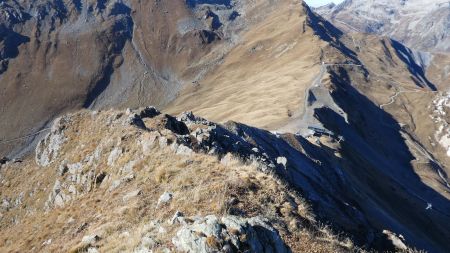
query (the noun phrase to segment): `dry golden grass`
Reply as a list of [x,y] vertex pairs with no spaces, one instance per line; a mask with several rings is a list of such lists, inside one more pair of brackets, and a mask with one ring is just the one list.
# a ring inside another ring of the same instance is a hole
[[306,15],[300,5],[294,7],[292,1],[282,1],[277,4],[277,9],[242,36],[240,44],[232,50],[225,58],[223,63],[216,69],[208,73],[198,86],[188,88],[173,102],[167,108],[168,113],[178,113],[182,111],[191,110],[196,114],[217,122],[222,122],[231,120],[262,128],[275,129],[284,126],[294,114],[301,109],[305,92],[320,69],[320,48],[326,44],[313,35],[313,31],[309,28],[303,33],[303,25],[306,19]]
[[[30,157],[22,164],[13,166],[2,171],[2,175],[9,183],[9,188],[3,184],[0,188],[1,196],[17,196],[20,191],[27,194],[37,188],[35,195],[24,198],[22,207],[6,213],[0,223],[0,252],[82,252],[91,246],[96,246],[102,252],[131,252],[139,246],[144,235],[150,233],[155,243],[154,252],[159,252],[165,248],[174,249],[171,240],[180,224],[171,225],[167,222],[179,210],[186,217],[214,214],[218,216],[230,214],[251,217],[260,215],[269,219],[279,231],[281,235],[293,252],[301,252],[314,249],[307,252],[348,252],[355,249],[351,241],[334,235],[329,228],[320,226],[305,200],[276,177],[260,172],[255,167],[243,164],[234,158],[224,166],[215,156],[203,154],[193,154],[189,156],[175,155],[169,147],[165,148],[156,147],[143,156],[138,140],[144,136],[145,132],[129,126],[110,126],[103,124],[110,116],[109,112],[99,114],[96,121],[86,120],[87,111],[73,116],[74,124],[66,131],[67,141],[61,152],[62,158],[70,163],[86,160],[80,153],[89,157],[100,145],[104,145],[96,170],[106,173],[110,178],[97,187],[94,187],[63,207],[44,211],[44,205],[56,179],[60,159],[47,168],[37,168]],[[133,160],[138,161],[133,168],[134,179],[111,191],[107,184],[121,177],[121,168]],[[113,166],[108,166],[106,161],[109,153],[119,142],[124,151]],[[158,206],[157,201],[165,191],[173,193],[173,200],[169,203]],[[102,239],[92,245],[86,245],[80,242],[85,235],[97,235]],[[126,194],[140,189],[140,194],[126,201],[123,198]],[[213,237],[207,240],[212,247],[219,247]],[[16,224],[10,221],[14,218],[18,220]],[[51,239],[51,244],[43,243]]]
[[[61,209],[55,209],[49,212],[37,211],[31,215],[21,217],[20,223],[1,230],[0,239],[3,243],[0,247],[1,252],[24,252],[36,249],[52,252],[84,252],[88,246],[80,243],[83,235],[99,234],[102,239],[97,246],[104,252],[131,251],[139,245],[141,237],[147,232],[144,227],[152,221],[161,221],[167,231],[163,234],[156,233],[156,239],[159,243],[155,250],[165,247],[173,247],[169,241],[176,231],[176,227],[166,226],[165,222],[178,210],[187,216],[215,214],[220,215],[239,212],[246,216],[263,215],[273,220],[280,220],[284,223],[300,222],[299,216],[309,209],[304,202],[293,193],[284,188],[285,186],[271,176],[258,172],[255,168],[241,165],[237,162],[233,165],[225,167],[214,157],[203,155],[194,155],[190,157],[171,156],[168,150],[155,150],[145,160],[134,181],[110,193],[104,189],[96,189]],[[292,249],[297,249],[299,242],[305,242],[303,232],[285,231],[280,227],[280,231]],[[164,191],[173,192],[174,198],[172,202],[157,209],[157,200]],[[134,200],[124,203],[121,197],[134,189],[140,189],[143,193]],[[330,245],[330,241],[322,242],[316,238],[309,238],[319,245]],[[304,219],[314,221],[312,214],[308,213]],[[52,239],[51,245],[41,245],[47,239]],[[213,237],[209,241],[212,247],[217,247]],[[286,201],[292,199],[297,206],[292,206]],[[130,233],[124,241],[124,232]],[[70,218],[74,219],[74,223],[68,224]],[[87,224],[85,228],[80,229],[83,224]],[[232,199],[237,199],[237,203],[233,203]],[[281,210],[281,217],[276,213]],[[49,179],[48,186],[53,183]],[[299,223],[296,228],[303,227]],[[41,171],[35,170],[36,175]]]

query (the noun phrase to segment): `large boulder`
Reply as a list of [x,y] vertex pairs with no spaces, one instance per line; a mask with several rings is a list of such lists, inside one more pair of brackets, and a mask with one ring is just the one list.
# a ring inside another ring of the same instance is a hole
[[254,252],[277,253],[287,253],[291,251],[287,247],[276,229],[271,226],[267,221],[259,217],[249,218],[243,218],[235,216],[225,216],[220,219],[213,215],[194,218],[192,223],[185,223],[179,230],[176,235],[172,240],[177,249],[183,252],[196,252],[200,253],[221,252]]

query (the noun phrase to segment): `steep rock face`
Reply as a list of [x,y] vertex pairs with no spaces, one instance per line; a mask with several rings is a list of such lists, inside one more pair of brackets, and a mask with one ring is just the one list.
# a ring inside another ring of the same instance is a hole
[[368,33],[373,33],[392,37],[417,50],[423,51],[444,52],[450,52],[450,6],[447,0],[440,0],[424,1],[418,0],[376,1],[348,0],[338,5],[329,5],[318,8],[315,11],[329,20],[338,27],[346,31],[356,31]]

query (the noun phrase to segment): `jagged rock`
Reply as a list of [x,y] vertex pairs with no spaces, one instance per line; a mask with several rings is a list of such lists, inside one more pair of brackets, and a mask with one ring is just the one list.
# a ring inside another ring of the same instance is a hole
[[[276,159],[275,153],[271,156],[261,152],[261,149],[245,139],[249,136],[245,131],[257,131],[232,121],[225,126],[219,125],[202,118],[196,116],[190,112],[186,112],[175,118],[169,115],[163,115],[155,119],[155,121],[148,123],[158,129],[148,129],[142,119],[141,115],[146,116],[150,115],[154,117],[158,116],[158,111],[152,107],[148,108],[138,113],[129,110],[129,114],[135,119],[133,125],[146,130],[138,141],[142,147],[143,155],[149,154],[157,144],[160,148],[170,147],[176,154],[189,156],[194,152],[202,152],[221,156],[229,153],[234,155],[239,160],[253,164],[265,171],[269,171],[275,169]],[[108,165],[112,165],[114,159],[120,152],[114,149],[111,153]],[[139,120],[142,120],[142,125],[135,123]],[[261,134],[259,133],[250,133],[253,134]]]
[[44,167],[50,164],[58,157],[60,149],[66,140],[64,135],[64,131],[67,125],[70,121],[70,116],[62,116],[64,117],[57,118],[54,123],[49,134],[42,140],[38,144],[36,148],[36,152],[35,159],[37,164]]
[[405,243],[402,235],[398,235],[388,230],[384,230],[383,233],[396,249],[401,250],[407,250],[408,248]]
[[290,251],[281,238],[277,231],[264,220],[258,217],[247,219],[234,216],[226,216],[220,220],[215,216],[211,215],[203,218],[196,218],[194,222],[183,226],[172,240],[177,249],[183,252],[200,252],[204,253],[215,252],[261,252],[286,253]]
[[193,151],[191,148],[182,144],[173,143],[172,146],[173,151],[177,154],[180,155],[188,156],[192,155]]
[[280,164],[284,166],[285,168],[287,163],[287,158],[285,157],[278,157],[277,160],[277,164]]
[[122,185],[124,183],[132,181],[135,177],[134,173],[131,173],[124,176],[119,179],[113,181],[110,186],[108,190],[111,191],[115,190],[116,189]]
[[55,206],[58,207],[63,207],[65,203],[65,202],[69,200],[68,196],[65,195],[61,190],[61,182],[58,180],[56,180],[51,192],[45,205],[47,209],[48,208]]
[[10,200],[8,198],[4,198],[2,201],[1,208],[4,210],[8,211],[11,206]]
[[179,211],[177,211],[174,215],[169,222],[172,226],[173,225],[177,223],[184,224],[186,223],[184,217],[183,213],[182,213]]
[[141,129],[146,129],[145,123],[143,121],[141,117],[137,114],[131,114],[128,118],[125,123],[130,124],[128,125],[133,125]]
[[52,239],[49,239],[45,241],[41,244],[44,245],[42,246],[49,245],[52,243]]
[[165,128],[172,131],[172,132],[180,135],[184,135],[189,134],[189,130],[186,125],[186,124],[181,121],[178,121],[177,118],[173,117],[169,115],[165,115]]
[[101,184],[106,176],[103,172],[96,174],[95,170],[91,168],[88,170],[84,169],[93,163],[84,161],[84,163],[78,162],[79,163],[68,164],[64,160],[58,168],[58,174],[60,177],[56,180],[51,192],[45,205],[46,208],[59,207],[63,207],[68,202],[75,199],[75,198],[84,193],[91,191],[95,187]]
[[129,200],[134,198],[140,195],[141,194],[141,190],[137,189],[139,190],[137,190],[130,192],[124,196],[123,195],[123,200],[124,202],[128,202]]
[[144,155],[146,155],[150,153],[157,143],[158,138],[161,136],[158,132],[149,132],[151,133],[147,133],[141,137],[139,141],[142,147],[142,151]]
[[91,245],[97,242],[101,239],[98,235],[87,235],[82,238],[82,243],[86,245]]
[[20,192],[14,203],[14,207],[17,207],[21,205],[24,197],[25,195],[25,193],[24,192]]
[[164,204],[165,204],[171,201],[173,197],[173,194],[168,192],[164,192],[159,198],[158,200],[158,204],[157,204],[158,206]]
[[155,240],[154,240],[149,232],[142,237],[141,242],[138,248],[134,250],[134,253],[150,253],[152,252],[151,249],[152,248],[157,244]]
[[98,249],[94,247],[90,247],[89,249],[88,247],[87,253],[99,253]]
[[139,115],[142,119],[145,118],[152,118],[157,116],[161,114],[161,112],[156,109],[156,108],[152,106],[144,108],[140,111]]
[[215,124],[203,118],[195,116],[192,112],[184,112],[177,117],[178,120],[183,122],[187,125],[189,126],[194,124],[198,124],[202,125],[211,126]]
[[66,162],[63,162],[63,164],[62,162],[58,168],[58,172],[59,176],[64,176],[68,171],[69,170],[67,165]]
[[137,126],[137,127],[142,129],[146,129],[146,126],[142,119],[149,118],[153,118],[161,114],[155,107],[149,106],[151,107],[146,107],[137,112],[134,113],[131,109],[127,109],[126,114],[130,116],[128,118],[126,121],[128,124]]
[[108,159],[107,164],[110,166],[112,166],[115,162],[120,156],[123,152],[122,148],[120,147],[115,147],[111,152],[109,156],[108,155]]
[[6,157],[2,157],[0,160],[0,166],[5,164],[10,160]]
[[83,164],[81,163],[73,163],[75,164],[70,164],[66,165],[69,173],[70,174],[69,179],[73,182],[80,183],[81,179],[81,173],[83,168]]

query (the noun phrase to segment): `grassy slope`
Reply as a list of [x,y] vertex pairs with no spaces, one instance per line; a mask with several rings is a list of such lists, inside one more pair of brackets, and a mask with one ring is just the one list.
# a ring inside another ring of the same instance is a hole
[[[68,141],[64,144],[59,159],[48,167],[38,167],[30,157],[20,164],[14,164],[2,167],[1,174],[0,195],[1,199],[8,197],[14,199],[22,192],[26,194],[18,207],[2,212],[0,223],[0,252],[81,252],[87,249],[87,245],[80,242],[84,236],[95,234],[102,238],[95,245],[102,252],[130,252],[138,246],[143,235],[150,233],[157,242],[155,248],[156,252],[165,248],[174,249],[171,240],[179,225],[170,225],[167,221],[179,210],[187,216],[215,214],[219,216],[226,214],[236,214],[248,217],[261,215],[269,219],[280,232],[283,238],[294,252],[343,252],[355,250],[350,240],[341,238],[316,221],[308,205],[298,193],[292,191],[278,179],[258,171],[255,167],[243,164],[233,159],[225,165],[219,161],[217,157],[204,154],[193,154],[189,156],[175,155],[170,148],[155,147],[143,157],[138,141],[145,138],[149,133],[130,126],[108,126],[105,122],[119,113],[103,112],[94,117],[88,111],[71,116],[71,126],[64,131]],[[108,151],[102,154],[96,169],[109,175],[110,179],[81,194],[63,207],[44,211],[44,205],[57,177],[58,165],[63,159],[70,162],[81,162],[100,145],[106,145],[106,150],[111,149],[119,139],[124,152],[112,167],[107,165]],[[131,160],[139,161],[133,168],[135,179],[112,191],[108,190],[110,181],[121,176],[120,169]],[[157,207],[158,197],[167,190],[174,194],[174,200],[166,205]],[[127,200],[123,198],[127,193],[140,189],[140,194]],[[151,226],[152,223],[161,223],[165,230],[162,234]],[[154,121],[145,123],[157,125]],[[51,244],[44,243],[51,239]]]

